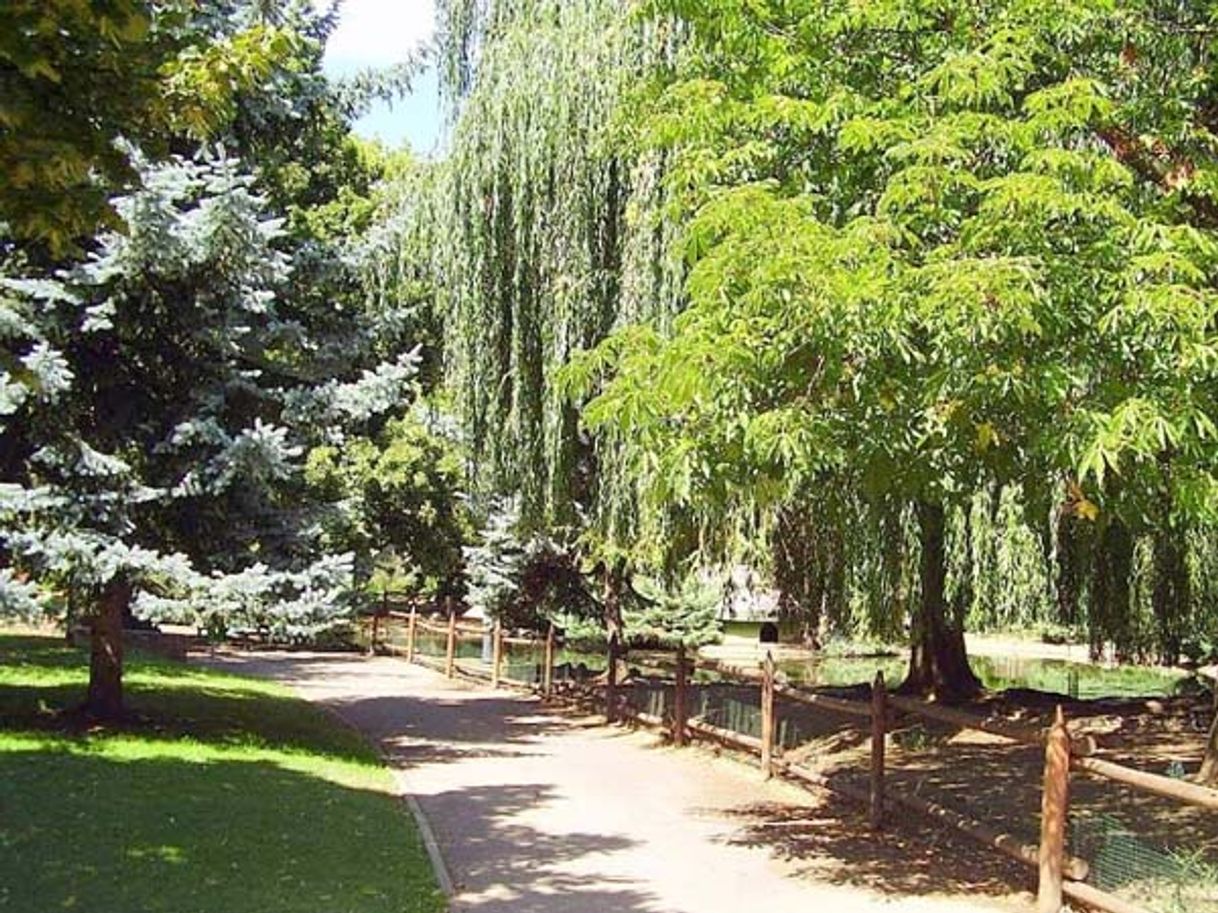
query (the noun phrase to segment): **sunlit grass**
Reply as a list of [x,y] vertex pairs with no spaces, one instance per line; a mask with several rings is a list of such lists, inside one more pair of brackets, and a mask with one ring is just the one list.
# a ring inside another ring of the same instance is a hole
[[97,913],[434,913],[444,906],[413,823],[393,795],[391,776],[360,737],[278,685],[137,656],[132,658],[127,682],[132,721],[110,728],[85,727],[71,711],[84,694],[87,656],[52,639],[0,637],[0,911],[70,910]]

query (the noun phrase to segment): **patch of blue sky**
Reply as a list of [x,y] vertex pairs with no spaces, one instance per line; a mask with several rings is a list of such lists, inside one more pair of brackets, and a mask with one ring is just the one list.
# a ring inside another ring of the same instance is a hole
[[[405,61],[433,38],[435,29],[434,0],[344,0],[338,27],[328,43],[324,64],[327,74],[342,76],[370,67],[388,66]],[[442,129],[438,76],[434,70],[426,70],[416,79],[408,96],[391,104],[379,102],[353,126],[359,135],[379,140],[394,149],[404,144],[420,155],[431,155],[438,151]]]

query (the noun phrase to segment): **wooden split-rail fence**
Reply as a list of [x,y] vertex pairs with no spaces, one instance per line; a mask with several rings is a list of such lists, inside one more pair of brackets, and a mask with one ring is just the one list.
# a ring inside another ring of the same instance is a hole
[[[425,618],[412,608],[411,613],[381,612],[369,620],[369,652],[386,652],[441,670],[451,679],[458,674],[489,682],[493,687],[510,686],[538,692],[545,698],[559,698],[599,710],[610,723],[624,721],[665,732],[675,745],[683,746],[700,737],[759,757],[763,777],[778,775],[839,793],[865,806],[872,830],[882,830],[887,810],[896,807],[923,815],[1038,871],[1036,913],[1058,913],[1066,900],[1108,913],[1153,913],[1143,907],[1088,884],[1089,864],[1067,852],[1066,833],[1069,817],[1069,783],[1072,772],[1096,776],[1160,797],[1218,812],[1218,790],[1140,770],[1095,757],[1096,746],[1090,737],[1072,737],[1060,705],[1048,729],[977,717],[961,710],[889,693],[882,673],[877,673],[867,703],[802,690],[778,681],[772,656],[768,652],[759,671],[746,670],[709,659],[692,659],[682,647],[674,653],[672,710],[664,716],[642,712],[623,700],[618,674],[621,651],[616,640],[610,641],[602,687],[570,679],[555,686],[556,634],[552,625],[544,637],[509,637],[497,623],[492,629],[462,625],[451,610],[443,624]],[[895,791],[885,783],[885,743],[896,712],[996,736],[1012,742],[1042,746],[1044,755],[1039,844],[1026,844],[1005,831],[923,797]],[[866,719],[870,727],[869,787],[860,788],[783,759],[777,743],[776,697],[833,713]],[[747,735],[690,714],[691,679],[696,670],[712,671],[723,679],[758,686],[761,737]],[[525,646],[543,653],[538,680],[528,681],[504,675],[505,645]],[[459,666],[455,658],[459,637],[492,637],[490,670],[486,673]],[[442,665],[417,650],[419,632],[445,636],[445,653]],[[384,620],[406,623],[405,648],[381,639]]]

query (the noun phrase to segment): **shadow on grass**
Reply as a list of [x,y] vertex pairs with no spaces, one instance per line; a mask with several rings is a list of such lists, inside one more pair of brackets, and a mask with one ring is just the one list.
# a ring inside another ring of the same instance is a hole
[[397,801],[385,794],[350,788],[263,762],[219,761],[199,763],[176,759],[126,760],[105,756],[104,751],[74,751],[63,749],[0,751],[0,909],[23,911],[69,909],[83,913],[310,913],[326,910],[370,913],[433,913],[443,908],[418,837]]
[[78,736],[129,734],[150,740],[187,738],[218,746],[258,746],[272,749],[301,750],[342,760],[373,761],[376,753],[356,734],[337,725],[323,711],[277,687],[201,667],[168,662],[133,651],[128,657],[124,689],[128,715],[123,720],[100,725],[77,712],[86,694],[88,654],[52,638],[0,637],[0,661],[5,673],[0,679],[0,730],[22,730]]
[[85,694],[82,685],[0,685],[0,730],[23,730],[78,736],[130,734],[149,740],[187,738],[219,746],[258,746],[272,749],[301,750],[338,759],[369,762],[375,760],[375,753],[355,734],[337,726],[322,711],[297,698],[199,687],[165,689],[130,683],[125,689],[128,718],[101,726],[75,713]]

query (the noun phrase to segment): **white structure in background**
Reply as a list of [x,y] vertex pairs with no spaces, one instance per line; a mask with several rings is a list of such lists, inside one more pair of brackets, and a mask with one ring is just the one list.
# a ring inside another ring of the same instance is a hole
[[746,565],[736,565],[731,571],[725,590],[724,601],[720,616],[724,646],[766,643],[778,643],[780,631],[779,616],[780,590],[762,586],[754,570]]

